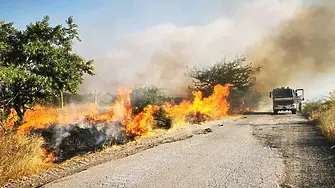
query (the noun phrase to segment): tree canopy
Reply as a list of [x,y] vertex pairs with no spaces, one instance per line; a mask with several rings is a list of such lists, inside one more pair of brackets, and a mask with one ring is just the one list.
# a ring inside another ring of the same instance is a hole
[[234,85],[231,88],[231,93],[229,97],[229,101],[233,108],[239,108],[252,100],[253,104],[260,96],[253,87],[255,83],[255,79],[254,75],[260,71],[261,67],[255,67],[250,63],[246,62],[246,58],[242,57],[237,57],[237,58],[230,60],[225,59],[209,67],[200,67],[202,68],[195,67],[190,69],[186,74],[192,78],[194,83],[195,88],[193,89],[202,91],[205,97],[211,94],[215,85],[219,84],[221,85],[230,84]]
[[5,105],[6,108],[14,108],[21,119],[25,111],[33,103],[51,96],[58,96],[62,98],[64,91],[73,93],[77,92],[85,74],[94,75],[93,60],[86,61],[80,56],[73,52],[73,42],[76,40],[80,41],[77,26],[74,22],[72,17],[67,18],[65,26],[61,25],[51,26],[49,22],[49,17],[45,16],[41,21],[37,21],[28,25],[25,30],[19,30],[14,27],[13,23],[0,22],[0,95],[1,99],[12,98],[16,96],[12,101]]

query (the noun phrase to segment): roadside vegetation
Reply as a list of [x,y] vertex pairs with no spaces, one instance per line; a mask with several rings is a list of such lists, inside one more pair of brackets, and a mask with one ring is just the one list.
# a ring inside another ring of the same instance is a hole
[[245,109],[249,109],[256,108],[261,100],[262,95],[255,90],[255,76],[261,69],[261,67],[256,67],[247,61],[245,57],[239,57],[229,60],[225,59],[209,67],[195,67],[191,69],[187,72],[187,75],[194,79],[194,85],[193,90],[198,90],[202,91],[203,95],[206,96],[210,95],[213,91],[213,87],[217,84],[232,84],[229,95],[228,100],[230,104],[230,113],[233,114],[241,113]]
[[[41,171],[49,166],[51,158],[42,146],[45,142],[40,135],[32,134],[18,134],[19,127],[26,123],[25,116],[26,112],[33,111],[37,104],[58,110],[69,104],[98,103],[102,106],[108,106],[115,101],[115,93],[105,93],[96,101],[94,94],[78,94],[79,87],[83,80],[85,75],[94,75],[93,60],[87,60],[73,52],[72,45],[75,40],[80,41],[77,26],[70,16],[66,21],[65,25],[50,26],[48,16],[39,21],[27,25],[25,30],[17,30],[13,24],[0,21],[0,185],[6,184],[10,179],[14,180]],[[201,91],[204,97],[212,95],[215,85],[232,84],[228,101],[230,105],[230,114],[240,113],[245,108],[255,107],[261,96],[254,89],[254,74],[260,71],[260,67],[254,67],[241,56],[231,60],[224,60],[209,67],[194,67],[185,74],[194,80],[194,86],[190,87],[190,98],[183,99],[166,96],[162,90],[155,86],[146,86],[135,88],[130,92],[131,114],[146,117],[142,113],[148,105],[161,107],[167,102],[179,103],[183,100],[192,100],[192,91]],[[154,128],[167,129],[172,128],[172,120],[168,118],[163,107],[153,113],[154,121]],[[197,113],[197,118],[206,119]],[[68,140],[69,144],[74,140]]]
[[[35,104],[49,105],[58,98],[56,106],[63,107],[64,92],[75,93],[77,92],[85,74],[93,75],[93,60],[86,61],[81,57],[73,52],[72,45],[75,40],[80,40],[77,30],[77,26],[71,17],[67,18],[65,26],[61,25],[51,26],[49,22],[49,17],[45,16],[42,20],[31,23],[23,30],[19,30],[15,28],[13,23],[0,20],[0,126],[0,186],[10,179],[14,179],[38,172],[45,167],[44,162],[47,157],[41,146],[44,140],[40,137],[28,135],[19,135],[15,134],[16,130],[22,123],[24,115],[28,110],[32,109]],[[17,118],[12,117],[14,110],[17,115]]]
[[0,134],[0,185],[5,184],[9,179],[13,180],[39,172],[46,168],[49,164],[50,165],[44,156],[44,153],[40,146],[43,144],[43,139],[39,137],[21,135],[23,136],[10,135],[6,135]]
[[329,97],[326,98],[322,100],[317,101],[313,101],[305,103],[303,109],[303,115],[309,119],[310,120],[316,122],[317,126],[319,126],[322,132],[326,137],[331,142],[335,143],[335,92],[331,92]]

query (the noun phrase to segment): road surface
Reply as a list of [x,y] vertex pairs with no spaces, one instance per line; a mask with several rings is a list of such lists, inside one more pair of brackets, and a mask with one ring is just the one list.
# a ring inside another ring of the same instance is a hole
[[45,185],[46,188],[65,187],[130,187],[151,188],[168,187],[263,187],[269,188],[274,187],[335,187],[335,154],[315,126],[310,124],[298,115],[284,114],[286,115],[254,114],[237,119],[227,119],[209,126],[213,131],[208,134],[197,135],[185,140],[161,145],[121,159],[116,160],[87,169],[87,170]]

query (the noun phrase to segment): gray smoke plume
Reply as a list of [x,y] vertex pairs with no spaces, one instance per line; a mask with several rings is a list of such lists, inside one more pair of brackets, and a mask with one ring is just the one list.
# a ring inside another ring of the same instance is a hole
[[[188,67],[198,66],[202,67],[212,65],[226,57],[228,59],[243,55],[245,48],[252,45],[259,40],[282,20],[289,18],[300,4],[300,0],[255,0],[241,4],[229,14],[219,17],[205,24],[193,25],[176,25],[168,23],[163,23],[152,26],[144,30],[129,34],[125,34],[118,42],[110,45],[119,50],[110,51],[103,54],[95,55],[95,62],[96,76],[86,78],[84,83],[81,88],[81,92],[95,92],[93,90],[115,92],[117,88],[124,85],[130,87],[145,85],[155,85],[164,89],[165,93],[169,95],[179,96],[184,94],[188,85],[192,84],[191,79],[184,75]],[[84,50],[90,47],[91,36],[95,36],[94,39],[95,42],[108,40],[108,36],[98,36],[95,34],[90,34],[91,28],[84,28],[81,33],[83,33],[83,42],[80,47],[84,52],[86,57],[89,50]],[[104,23],[108,29],[109,23]],[[109,32],[102,29],[104,34]],[[104,28],[104,25],[95,28]]]
[[[321,3],[315,4],[309,7],[299,11],[290,19],[282,22],[270,35],[268,35],[258,43],[248,50],[247,59],[257,65],[263,66],[259,75],[257,75],[257,90],[266,93],[273,88],[283,86],[304,87],[312,90],[311,83],[323,76],[328,75],[335,70],[335,7],[334,3]],[[319,89],[326,87],[327,83],[318,86]]]

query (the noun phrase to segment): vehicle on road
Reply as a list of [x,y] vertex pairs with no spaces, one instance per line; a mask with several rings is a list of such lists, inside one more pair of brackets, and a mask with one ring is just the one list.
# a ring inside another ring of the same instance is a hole
[[269,96],[272,98],[273,109],[273,113],[277,115],[279,111],[290,111],[293,113],[291,114],[296,114],[298,109],[300,112],[302,107],[302,102],[304,99],[304,90],[302,89],[295,89],[288,87],[279,87],[281,88],[277,88],[273,89]]

